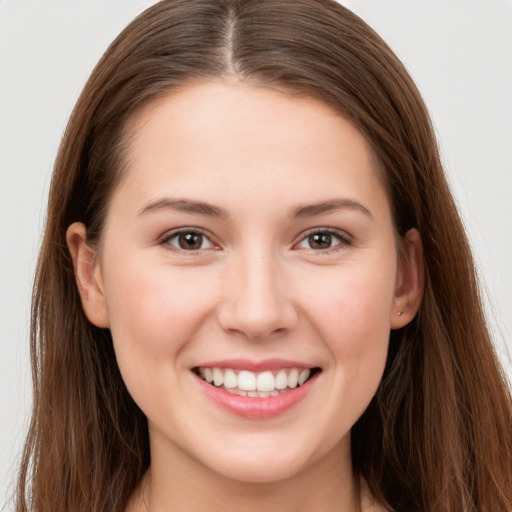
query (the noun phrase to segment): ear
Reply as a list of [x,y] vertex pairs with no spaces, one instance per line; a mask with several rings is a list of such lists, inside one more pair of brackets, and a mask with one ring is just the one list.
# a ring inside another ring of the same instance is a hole
[[68,227],[66,235],[66,240],[73,262],[75,277],[77,285],[81,298],[82,306],[87,317],[92,324],[102,328],[109,327],[109,318],[107,305],[104,294],[104,290],[102,276],[97,251],[87,244],[86,233],[86,228],[84,224],[77,222]]
[[395,293],[391,315],[391,329],[398,329],[408,324],[418,312],[423,294],[424,284],[423,247],[421,237],[418,230],[414,228],[407,231],[403,238],[396,284]]

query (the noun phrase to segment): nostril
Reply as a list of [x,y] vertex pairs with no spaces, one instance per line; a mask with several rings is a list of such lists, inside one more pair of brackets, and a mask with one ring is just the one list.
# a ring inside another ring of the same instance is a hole
[[222,311],[219,317],[219,324],[224,331],[242,336],[252,341],[261,341],[284,334],[295,326],[296,316],[294,312],[281,312],[275,311],[264,314],[260,311],[256,315],[254,311],[243,310],[241,311]]

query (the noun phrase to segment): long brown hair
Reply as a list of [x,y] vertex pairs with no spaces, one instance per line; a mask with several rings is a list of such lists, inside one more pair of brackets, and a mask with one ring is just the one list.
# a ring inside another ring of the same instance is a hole
[[34,286],[31,336],[34,391],[33,416],[21,466],[16,511],[122,511],[150,463],[147,421],[125,389],[116,362],[109,330],[90,325],[83,312],[65,239],[66,228],[75,221],[86,223],[88,240],[94,243],[101,234],[107,203],[123,171],[123,155],[129,143],[128,122],[140,108],[171,90],[198,79],[232,77],[322,99],[354,123],[371,143],[392,203],[396,231],[403,235],[410,227],[418,227],[424,244],[425,290],[420,312],[409,325],[391,333],[388,361],[382,382],[370,406],[352,429],[353,472],[364,477],[377,500],[395,511],[454,512],[494,512],[512,510],[512,408],[509,390],[494,352],[486,325],[470,249],[440,163],[435,137],[424,103],[404,67],[378,35],[355,15],[332,0],[164,0],[141,14],[113,42],[90,77],[70,119],[57,157],[50,194],[46,227]]

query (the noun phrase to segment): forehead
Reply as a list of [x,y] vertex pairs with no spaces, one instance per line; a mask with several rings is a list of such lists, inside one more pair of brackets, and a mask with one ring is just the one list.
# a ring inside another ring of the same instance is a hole
[[129,145],[124,178],[118,192],[130,192],[133,201],[140,203],[158,194],[183,195],[202,195],[201,199],[216,202],[243,197],[248,201],[273,200],[282,205],[287,199],[301,201],[309,194],[311,201],[325,199],[327,195],[351,194],[362,195],[371,202],[383,193],[375,158],[366,140],[352,124],[324,102],[314,98],[294,95],[248,83],[211,81],[188,85],[150,104],[134,117],[129,126]]

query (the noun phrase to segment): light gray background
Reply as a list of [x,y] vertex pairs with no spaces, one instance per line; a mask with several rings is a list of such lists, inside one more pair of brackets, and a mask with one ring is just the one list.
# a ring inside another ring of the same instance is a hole
[[[0,0],[0,502],[0,508],[11,491],[30,406],[30,375],[27,332],[32,277],[40,240],[52,164],[69,114],[88,75],[108,44],[127,23],[144,8],[153,3],[141,0]],[[445,166],[466,224],[485,286],[489,317],[493,325],[497,347],[508,374],[512,379],[511,344],[512,322],[512,150],[512,0],[347,0],[343,2],[368,21],[388,42],[409,68],[428,104],[438,133]]]

